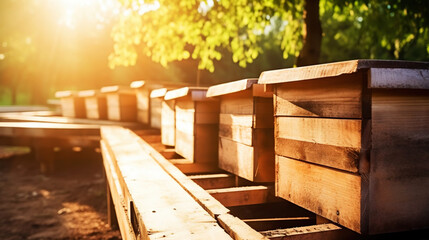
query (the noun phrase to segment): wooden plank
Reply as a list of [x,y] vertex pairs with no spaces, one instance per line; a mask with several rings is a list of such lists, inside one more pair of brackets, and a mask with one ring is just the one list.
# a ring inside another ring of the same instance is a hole
[[164,97],[168,90],[167,88],[160,88],[152,90],[150,94],[150,98],[164,98]]
[[106,97],[104,96],[87,96],[89,97],[85,97],[86,115],[87,118],[92,119],[107,119],[107,104]]
[[224,170],[235,174],[243,178],[247,179],[251,181],[254,179],[254,148],[250,146],[236,142],[226,138],[220,137],[219,140],[219,167]]
[[196,163],[211,163],[217,166],[218,162],[218,134],[219,130],[217,124],[198,124],[195,128],[195,139],[194,141],[195,145],[194,154]]
[[207,189],[225,188],[234,187],[235,185],[235,176],[234,176],[230,174],[208,174],[204,175],[193,175],[188,177],[204,189],[209,190]]
[[273,189],[267,186],[247,186],[243,187],[239,187],[216,189],[207,190],[208,194],[209,193],[226,207],[237,206],[249,205],[266,203],[274,200],[273,193]]
[[123,121],[136,121],[137,117],[137,99],[135,94],[130,94],[128,93],[124,94],[121,92],[117,93],[108,93],[106,99],[107,99],[108,115],[108,120]]
[[385,60],[352,60],[348,61],[338,62],[333,63],[321,64],[303,67],[275,70],[262,72],[258,81],[259,84],[271,84],[298,81],[328,77],[332,77],[341,75],[354,73],[363,70],[371,68],[396,68],[427,69],[429,68],[429,63],[425,62],[394,61]]
[[131,223],[126,214],[128,210],[125,202],[125,198],[121,184],[112,159],[112,155],[105,143],[102,139],[101,144],[101,150],[103,157],[103,164],[105,171],[108,184],[116,214],[118,224],[121,235],[124,239],[136,239],[135,235],[131,226]]
[[113,128],[103,128],[102,133],[103,139],[114,154],[118,170],[123,177],[124,186],[129,194],[130,208],[127,214],[131,221],[134,231],[138,229],[142,238],[153,239],[161,238],[170,239],[193,239],[210,238],[231,239],[217,223],[215,219],[208,214],[171,176],[164,171],[161,167],[139,144],[136,140],[137,136],[133,135],[129,132],[121,129]]
[[4,136],[21,137],[53,137],[76,136],[90,136],[99,135],[99,126],[92,125],[76,124],[65,124],[51,123],[29,122],[0,122],[0,135]]
[[136,88],[135,91],[137,111],[137,119],[138,121],[148,125],[151,123],[150,120],[150,113],[151,109],[150,102],[150,90],[146,88]]
[[429,67],[427,66],[423,69],[402,69],[398,68],[394,69],[384,68],[374,68],[369,70],[369,88],[386,88],[393,89],[391,88],[400,89],[429,89]]
[[27,112],[31,113],[32,112],[47,112],[50,110],[49,107],[45,106],[19,106],[13,105],[11,106],[0,106],[0,113],[9,113],[13,112],[17,113],[22,112]]
[[292,117],[276,117],[276,141],[275,148],[276,154],[319,164],[357,173],[359,169],[359,160],[361,157],[361,134],[362,120],[342,119],[308,118]]
[[219,124],[222,125],[233,125],[238,126],[247,127],[251,128],[253,125],[253,115],[251,114],[227,114],[221,113],[219,116]]
[[327,239],[332,240],[355,239],[359,239],[357,235],[332,223],[327,224],[323,224],[308,226],[289,228],[285,229],[281,229],[266,231],[260,233],[271,240],[318,240],[323,240]]
[[237,125],[230,125],[220,124],[219,127],[219,137],[235,141],[236,142],[251,146],[253,145],[253,129],[250,127],[241,126]]
[[208,88],[207,95],[207,97],[215,97],[238,92],[246,90],[251,88],[253,84],[256,84],[258,80],[257,78],[251,78],[249,79],[244,79],[227,83],[215,85]]
[[370,185],[369,206],[369,232],[373,234],[387,232],[406,231],[414,229],[424,229],[429,227],[429,211],[428,207],[429,195],[427,188],[429,184],[429,131],[429,92],[420,90],[374,90],[372,100],[372,147],[370,159],[370,172],[369,179]]
[[333,169],[280,156],[276,156],[276,195],[291,202],[353,230],[359,232],[361,231],[361,221],[365,221],[361,217],[361,205],[367,206],[365,202],[361,202],[362,197],[361,193],[365,191],[364,187],[361,183],[361,176]]
[[305,116],[318,117],[341,118],[362,118],[362,101],[363,73],[356,73],[354,74],[349,74],[336,77],[317,79],[309,81],[294,82],[282,84],[276,86],[275,95],[275,116]]
[[250,240],[248,239],[257,240],[263,240],[268,239],[259,233],[255,231],[249,226],[238,218],[233,216],[230,214],[223,214],[218,216],[218,220],[220,225],[236,240]]

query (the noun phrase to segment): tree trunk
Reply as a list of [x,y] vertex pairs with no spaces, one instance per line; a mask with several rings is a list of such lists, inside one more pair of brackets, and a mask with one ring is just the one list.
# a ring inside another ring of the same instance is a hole
[[296,61],[296,66],[302,66],[311,65],[319,63],[319,59],[321,50],[322,34],[322,30],[320,18],[319,13],[319,0],[306,0],[304,4],[304,11],[303,16],[305,24],[304,28],[303,39],[303,47]]

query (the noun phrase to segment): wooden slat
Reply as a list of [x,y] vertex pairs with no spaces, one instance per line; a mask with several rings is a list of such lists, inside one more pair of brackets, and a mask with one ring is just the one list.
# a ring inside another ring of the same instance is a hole
[[33,116],[28,114],[8,113],[0,113],[0,121],[27,122],[53,123],[74,124],[98,125],[114,125],[126,127],[132,129],[138,129],[143,127],[141,124],[133,122],[122,122],[103,120],[88,119],[72,118],[65,117],[49,116]]
[[274,200],[273,195],[273,189],[269,187],[265,186],[247,186],[245,187],[237,187],[231,188],[215,189],[207,190],[207,192],[211,194],[214,198],[221,202],[225,207],[259,204],[266,203]]
[[151,115],[150,112],[151,108],[150,103],[150,90],[146,88],[137,88],[135,89],[137,112],[137,120],[145,124],[150,124],[150,120]]
[[362,73],[356,73],[330,78],[325,78],[306,81],[287,83],[276,86],[275,95],[275,116],[305,116],[318,117],[341,118],[362,118]]
[[361,204],[365,205],[367,203],[361,201],[364,197],[360,195],[364,190],[361,181],[361,177],[357,175],[313,164],[278,156],[276,156],[276,170],[277,174],[276,183],[276,195],[320,215],[340,224],[357,232],[361,232]]
[[233,216],[230,214],[223,214],[217,217],[218,220],[220,225],[236,240],[266,240],[269,239],[265,237],[259,233],[255,231],[250,227],[238,218]]
[[175,165],[179,170],[185,174],[195,174],[210,173],[214,173],[222,171],[218,168],[218,167],[216,163],[209,163],[211,162],[205,163],[195,163],[187,159],[170,159],[169,161]]
[[241,144],[226,138],[220,137],[219,140],[219,167],[224,170],[235,174],[243,178],[248,179],[252,181],[254,178],[254,148],[245,144]]
[[288,157],[324,165],[352,172],[359,172],[359,160],[361,157],[361,134],[362,120],[338,119],[314,118],[286,117],[276,117],[276,143],[275,148],[276,154]]
[[260,84],[269,84],[290,82],[321,78],[326,77],[332,77],[341,75],[354,73],[361,70],[372,68],[396,68],[427,69],[429,68],[429,63],[423,62],[396,61],[382,60],[350,60],[352,61],[347,61],[315,65],[303,67],[284,69],[268,71],[261,73],[258,82]]
[[0,122],[0,135],[4,136],[21,137],[64,137],[69,135],[72,136],[88,136],[99,135],[100,131],[98,126],[93,125],[75,124],[44,123],[36,122]]
[[285,239],[290,240],[323,240],[327,239],[332,240],[354,239],[358,239],[358,237],[352,233],[334,224],[321,224],[309,226],[281,229],[260,232],[269,239],[274,240],[281,240]]
[[193,175],[188,177],[204,189],[209,190],[207,189],[225,188],[234,187],[236,182],[235,180],[235,176],[234,175],[226,174],[208,174],[204,175]]
[[179,99],[177,98],[189,97],[194,101],[208,100],[207,99],[206,94],[208,88],[204,87],[185,87],[177,89],[168,91],[166,94],[164,99],[166,100]]
[[126,189],[125,193],[129,193],[128,197],[130,209],[128,209],[127,216],[131,221],[133,230],[138,229],[142,238],[153,239],[161,238],[170,239],[195,239],[208,238],[231,239],[211,216],[167,173],[154,160],[141,146],[136,140],[137,136],[120,128],[112,128],[102,128],[102,133],[103,139],[108,147],[114,155],[117,167],[117,171],[121,172],[122,180],[121,186]]

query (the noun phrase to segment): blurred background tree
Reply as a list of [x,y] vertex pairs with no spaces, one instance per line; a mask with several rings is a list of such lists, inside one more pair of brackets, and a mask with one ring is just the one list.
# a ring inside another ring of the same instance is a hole
[[0,8],[0,104],[43,104],[56,90],[71,89],[90,89],[113,84],[127,84],[134,80],[143,79],[151,81],[172,81],[208,85],[249,77],[257,77],[262,71],[310,64],[360,58],[395,59],[429,61],[429,5],[426,0],[358,0],[352,1],[336,0],[151,0],[1,0]]

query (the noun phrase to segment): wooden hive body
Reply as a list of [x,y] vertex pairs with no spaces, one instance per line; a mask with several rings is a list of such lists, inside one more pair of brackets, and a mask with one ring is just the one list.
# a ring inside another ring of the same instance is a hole
[[86,118],[85,102],[83,98],[78,96],[75,92],[71,91],[59,91],[55,93],[55,96],[60,99],[62,114],[64,117],[81,118]]
[[84,98],[86,110],[86,117],[89,119],[107,119],[107,107],[106,96],[94,90],[87,90],[83,91],[80,91],[79,94],[80,97]]
[[429,89],[429,64],[408,62],[358,60],[345,62],[266,72],[262,73],[259,83],[272,84],[274,89],[275,141],[276,167],[276,195],[292,202],[355,231],[364,234],[375,234],[425,228],[429,227],[429,190]]
[[101,88],[101,92],[106,95],[107,107],[107,117],[109,120],[120,121],[136,121],[137,117],[137,102],[135,92],[130,89],[126,87],[114,86],[110,86]]
[[176,152],[192,163],[199,163],[217,165],[218,153],[217,154],[218,142],[219,103],[217,100],[206,98],[207,88],[194,88],[186,87],[166,92],[165,101],[175,100],[175,148]]
[[257,79],[246,79],[214,86],[209,88],[207,96],[212,97],[218,97],[220,101],[219,136],[219,168],[235,174],[250,181],[261,182],[273,182],[275,177],[274,170],[274,134],[273,105],[272,92],[264,92],[264,85],[257,84]]
[[172,100],[163,100],[162,103],[162,110],[161,116],[162,114],[161,123],[161,140],[162,144],[169,146],[175,146],[175,101],[174,99]]

